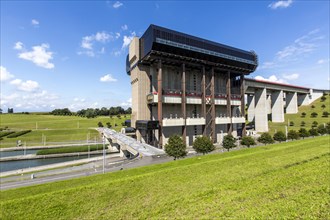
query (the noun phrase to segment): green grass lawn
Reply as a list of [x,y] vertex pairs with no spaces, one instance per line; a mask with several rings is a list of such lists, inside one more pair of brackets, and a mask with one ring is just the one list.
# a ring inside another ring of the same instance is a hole
[[330,135],[285,143],[265,146],[220,154],[207,155],[139,168],[94,176],[5,191],[1,191],[1,219],[150,219],[173,219],[177,218],[196,219],[330,219],[330,190],[329,147]]
[[[20,140],[28,146],[42,145],[42,136],[46,135],[46,144],[51,146],[55,142],[71,142],[87,140],[88,135],[89,139],[99,141],[99,133],[93,128],[97,127],[98,122],[102,122],[105,127],[107,122],[112,123],[112,128],[118,131],[122,128],[122,122],[131,117],[129,115],[123,116],[120,119],[115,116],[111,118],[105,116],[89,119],[76,116],[59,116],[35,114],[0,114],[1,126],[3,128],[7,126],[11,129],[16,130],[24,130],[31,129],[32,132],[16,138],[6,138],[5,136],[1,142],[1,147],[12,147],[16,146],[16,141]],[[116,123],[118,125],[114,127]]]
[[[330,121],[330,116],[328,117],[322,117],[322,112],[326,111],[330,113],[330,95],[326,95],[327,99],[323,102],[319,99],[318,99],[311,104],[307,106],[300,106],[298,110],[300,111],[296,114],[285,114],[285,122],[281,123],[274,123],[270,121],[269,122],[269,131],[271,134],[275,133],[275,130],[285,132],[285,126],[288,125],[288,121],[294,123],[294,126],[288,126],[288,130],[294,130],[298,131],[301,128],[306,128],[307,130],[311,129],[312,124],[314,121],[318,122],[318,125],[322,125],[325,123],[329,123]],[[314,118],[310,116],[312,112],[314,112],[318,113],[318,116]],[[307,124],[304,126],[300,126],[302,121],[303,121]],[[302,117],[301,114],[303,112],[307,113],[305,117]],[[325,108],[320,107],[324,104]],[[314,107],[316,108],[312,108],[312,105],[316,106]]]

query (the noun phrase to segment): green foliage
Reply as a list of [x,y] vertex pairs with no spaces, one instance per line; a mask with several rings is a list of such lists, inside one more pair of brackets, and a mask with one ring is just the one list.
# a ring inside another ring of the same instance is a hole
[[327,105],[323,104],[321,106],[322,109],[326,108],[326,106]]
[[323,102],[327,99],[325,95],[324,94],[321,98],[322,103]]
[[309,130],[309,134],[314,137],[319,135],[318,131],[316,131],[318,130],[313,128]]
[[300,128],[298,132],[300,137],[302,137],[304,140],[305,137],[309,137],[310,134],[309,133],[305,128]]
[[302,127],[304,127],[306,125],[305,121],[302,121],[300,125]]
[[293,130],[290,130],[288,133],[288,139],[294,140],[298,140],[299,139],[299,135],[297,131]]
[[32,131],[30,130],[22,130],[24,131],[20,131],[7,135],[7,138],[15,138],[26,134]]
[[197,137],[193,143],[193,147],[194,149],[197,153],[201,153],[205,154],[211,152],[215,149],[215,147],[211,140],[208,137],[204,136],[200,136],[202,137]]
[[290,121],[289,125],[292,126],[294,126],[294,122],[292,121]]
[[318,126],[318,122],[317,121],[313,121],[312,126],[313,128]]
[[[46,149],[42,150],[38,150],[36,154],[38,155],[42,155],[59,154],[68,153],[85,152],[92,151],[103,150],[103,145],[101,144],[97,144],[99,145],[93,145],[87,146],[89,145],[81,146],[70,146],[58,148]],[[105,149],[108,149],[108,146],[105,146]]]
[[265,145],[268,144],[274,143],[274,141],[270,134],[268,132],[264,132],[264,134],[263,132],[259,138],[258,137],[258,142],[265,144]]
[[315,107],[315,105],[311,105],[311,108],[314,109]]
[[301,114],[301,117],[305,117],[306,115],[305,111],[304,113],[303,111]]
[[322,117],[328,117],[330,113],[326,111],[325,110],[322,114]]
[[111,128],[112,126],[110,122],[108,122],[106,123],[107,127],[107,128]]
[[231,135],[226,135],[223,140],[222,145],[226,150],[227,148],[227,152],[228,151],[232,148],[236,147],[236,143],[235,145],[236,139]]
[[323,125],[319,125],[317,129],[317,132],[321,135],[327,134],[327,128]]
[[98,124],[98,127],[104,127],[103,123],[102,122],[98,122],[97,126]]
[[314,118],[318,116],[318,113],[314,112],[312,112],[311,114],[311,118],[312,117]]
[[[329,219],[329,180],[330,172],[328,160],[329,159],[328,136],[309,139],[231,152],[224,154],[212,154],[171,162],[107,173],[102,175],[96,175],[8,190],[2,190],[0,199],[1,205],[0,219],[169,219],[305,219]],[[245,211],[240,211],[243,206]]]
[[242,138],[242,139],[240,143],[242,143],[240,144],[248,147],[248,148],[252,145],[256,145],[256,143],[254,139],[250,136],[245,136],[243,137]]
[[62,109],[56,109],[50,112],[52,115],[57,115],[68,116],[72,115],[72,113],[68,108],[64,108]]
[[182,158],[186,156],[187,155],[186,146],[183,142],[182,138],[181,137],[177,135],[174,135],[170,137],[167,144],[165,146],[165,150],[166,154],[172,157],[174,157],[174,161],[175,160],[178,158]]
[[13,131],[1,131],[0,133],[0,137],[4,137],[11,134],[16,133]]
[[283,142],[281,141],[286,141],[286,135],[283,133],[285,132],[279,131],[275,133],[273,137],[274,140],[276,141]]

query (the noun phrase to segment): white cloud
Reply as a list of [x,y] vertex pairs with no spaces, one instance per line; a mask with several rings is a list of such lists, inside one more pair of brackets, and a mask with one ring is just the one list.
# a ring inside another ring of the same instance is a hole
[[272,9],[282,8],[286,8],[290,6],[293,2],[293,0],[280,0],[282,1],[273,2],[267,6],[270,7]]
[[92,49],[92,42],[94,37],[90,36],[86,36],[84,37],[83,38],[81,43],[81,47],[85,49]]
[[95,40],[99,42],[104,42],[102,43],[107,42],[111,37],[112,39],[112,36],[105,32],[97,32],[95,35]]
[[111,74],[108,74],[103,76],[100,78],[101,83],[102,82],[115,82],[118,80],[114,78],[113,78]]
[[117,39],[121,36],[119,32],[116,32],[115,37]]
[[328,63],[330,60],[330,59],[321,59],[317,61],[317,64],[321,64]]
[[131,35],[127,36],[125,35],[123,38],[123,42],[122,49],[126,48],[130,43],[136,35],[136,33],[134,32],[132,32]]
[[19,90],[27,92],[31,92],[36,91],[39,87],[39,86],[38,82],[30,80],[24,81],[23,81],[20,79],[15,79],[11,81],[10,84],[15,85]]
[[122,4],[124,3],[122,3],[118,1],[117,1],[113,4],[113,8],[117,9],[118,8],[124,5]]
[[51,69],[55,67],[55,65],[54,64],[49,62],[52,58],[53,60],[53,52],[49,51],[46,51],[49,49],[49,45],[47,44],[41,44],[40,46],[36,46],[32,47],[32,51],[25,51],[18,54],[18,56],[19,58],[31,61],[36,64],[36,65],[44,68]]
[[[103,44],[115,38],[110,32],[110,34],[104,31],[100,32],[98,32],[89,36],[86,36],[82,38],[81,47],[85,50],[77,52],[80,55],[86,55],[92,57],[96,56],[95,55],[94,49],[93,46],[95,42],[103,43]],[[101,47],[101,53],[105,52],[105,47],[103,50]],[[117,37],[116,38],[117,40]]]
[[18,50],[22,50],[24,47],[23,43],[19,41],[15,43],[14,49]]
[[299,78],[299,74],[295,73],[291,74],[282,74],[283,78],[287,79],[288,80],[295,80]]
[[271,75],[269,78],[265,78],[262,76],[256,76],[255,79],[258,80],[273,82],[282,83],[288,84],[288,82],[282,79],[277,78],[275,75]]
[[6,81],[11,79],[15,76],[13,75],[8,71],[7,70],[5,67],[1,66],[0,67],[0,81],[3,82],[1,81]]
[[39,21],[35,19],[32,19],[31,22],[32,26],[37,27],[39,26]]
[[131,107],[132,105],[132,98],[130,98],[125,102],[121,103],[120,105],[124,107]]
[[122,26],[121,25],[121,29],[125,31],[126,30],[128,30],[128,26],[126,24]]

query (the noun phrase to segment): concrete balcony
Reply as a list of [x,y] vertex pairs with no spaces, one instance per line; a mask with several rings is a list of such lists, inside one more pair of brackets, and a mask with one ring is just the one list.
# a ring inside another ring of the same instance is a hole
[[197,117],[199,116],[195,117],[187,117],[186,121],[186,125],[205,125],[206,121],[205,118],[201,117]]
[[179,119],[177,116],[173,115],[173,118],[171,114],[169,118],[164,118],[163,121],[163,125],[164,127],[177,126],[183,126],[184,124],[184,119],[179,117]]
[[232,117],[232,123],[245,123],[245,117]]
[[231,100],[231,105],[234,106],[240,106],[241,105],[241,101],[239,100]]
[[229,117],[216,117],[215,122],[217,124],[230,124],[231,122],[231,118]]
[[215,98],[215,105],[227,105],[227,100],[222,98]]
[[[166,94],[168,95],[163,95],[162,99],[163,103],[180,104],[182,103],[182,100],[181,95],[173,94],[174,95],[170,95]],[[147,95],[147,100],[148,104],[157,103],[158,103],[158,94],[156,93],[151,93]]]
[[231,105],[234,106],[240,106],[241,104],[241,95],[233,94],[231,96]]
[[202,100],[201,97],[193,96],[187,96],[186,99],[186,103],[189,104],[202,104]]

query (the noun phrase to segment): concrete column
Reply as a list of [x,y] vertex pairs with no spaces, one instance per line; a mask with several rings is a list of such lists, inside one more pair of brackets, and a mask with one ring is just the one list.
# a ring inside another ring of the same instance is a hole
[[[232,117],[231,112],[231,85],[230,74],[230,70],[229,72],[228,70],[227,75],[226,89],[227,95],[226,93],[227,97],[227,117]],[[227,123],[227,130],[228,134],[231,134],[233,129],[231,121],[228,125]]]
[[162,62],[163,61],[159,60],[158,67],[158,78],[157,76],[158,84],[158,111],[159,129],[159,148],[162,148],[163,141],[162,122],[163,119],[162,106],[163,108],[162,103]]
[[292,93],[286,93],[286,113],[290,114],[294,114],[298,113],[298,109],[297,94],[296,92]]
[[255,95],[248,95],[247,97],[248,113],[248,121],[251,122],[255,120]]
[[[201,87],[202,95],[202,118],[203,116],[206,121],[206,100],[205,95],[206,91],[205,86],[206,88],[205,75],[205,66],[202,66],[202,80],[201,85],[202,89]],[[206,135],[206,125],[202,125],[202,132],[205,137]]]
[[268,127],[267,108],[267,101],[266,88],[262,88],[264,89],[257,89],[255,92],[255,130],[258,132],[268,132]]
[[[244,74],[241,74],[240,79],[240,84],[241,88],[240,86],[241,98],[241,111],[242,117],[246,118],[245,117],[245,101],[244,97],[245,93],[244,88],[245,90],[244,79]],[[242,123],[242,136],[245,136],[246,134],[246,128],[245,123]]]
[[307,94],[297,94],[298,102],[298,106],[304,106],[309,105],[309,95]]
[[216,142],[215,125],[215,78],[214,67],[212,67],[211,70],[211,116],[212,124],[211,122],[212,137],[211,137],[214,144]]
[[182,116],[184,120],[184,125],[182,127],[182,133],[183,143],[186,144],[186,75],[185,64],[182,64],[182,77],[181,81],[182,97],[182,105],[181,103]]
[[272,122],[284,122],[284,107],[283,96],[283,92],[282,90],[280,91],[276,91],[272,92],[271,99],[272,105],[271,109],[272,117]]

